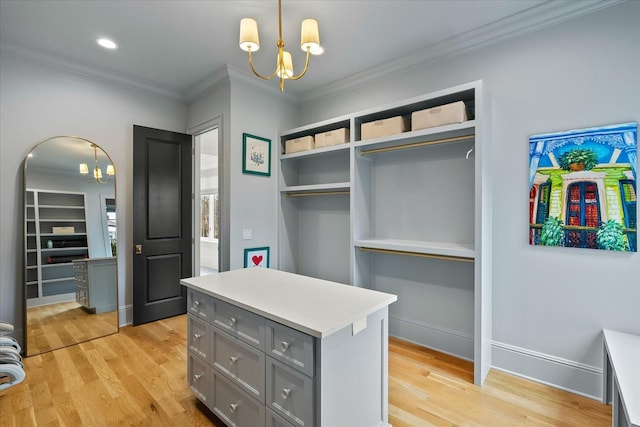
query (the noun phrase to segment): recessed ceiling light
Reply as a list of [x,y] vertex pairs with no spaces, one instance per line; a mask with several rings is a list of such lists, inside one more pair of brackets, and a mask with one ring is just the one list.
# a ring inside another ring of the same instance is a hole
[[117,44],[113,41],[109,39],[105,38],[100,38],[96,40],[97,44],[107,49],[113,50],[118,48]]

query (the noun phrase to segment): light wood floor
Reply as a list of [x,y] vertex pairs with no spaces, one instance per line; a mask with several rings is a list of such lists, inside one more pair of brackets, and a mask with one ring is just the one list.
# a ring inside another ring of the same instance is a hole
[[[179,316],[136,327],[125,327],[117,334],[25,359],[27,377],[23,383],[0,392],[0,423],[3,427],[16,426],[165,426],[224,426],[189,391],[186,378],[186,316]],[[480,388],[472,384],[472,368],[471,363],[390,338],[389,422],[395,427],[448,426],[611,426],[611,409],[601,403],[492,370],[484,386]]]
[[29,356],[49,351],[110,334],[116,333],[118,329],[118,314],[116,310],[109,312],[94,314],[86,312],[78,303],[73,301],[27,308],[27,351]]

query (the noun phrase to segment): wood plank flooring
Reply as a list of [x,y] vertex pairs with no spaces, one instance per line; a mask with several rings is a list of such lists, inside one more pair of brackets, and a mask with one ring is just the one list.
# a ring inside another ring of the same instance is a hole
[[118,332],[118,311],[114,311],[95,314],[88,313],[75,301],[67,302],[27,308],[27,329],[29,333],[27,337],[27,350],[29,356],[60,348]]
[[[224,427],[223,423],[196,399],[186,384],[186,315],[134,327],[128,326],[120,329],[119,333],[25,359],[27,377],[23,383],[0,392],[0,423],[3,427],[50,426],[209,426]],[[395,427],[452,426],[611,426],[611,409],[601,403],[492,370],[482,388],[473,385],[471,363],[392,338],[389,345],[389,422]]]

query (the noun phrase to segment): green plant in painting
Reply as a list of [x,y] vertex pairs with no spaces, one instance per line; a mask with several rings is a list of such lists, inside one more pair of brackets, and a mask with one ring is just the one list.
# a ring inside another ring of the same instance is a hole
[[622,225],[614,220],[610,219],[606,222],[602,222],[596,234],[596,242],[599,249],[621,251],[628,251],[629,247],[624,237],[624,231]]
[[539,245],[550,246],[563,246],[564,236],[564,230],[562,222],[558,218],[554,217],[549,217],[542,226],[539,241]]
[[596,152],[592,149],[584,149],[574,148],[560,155],[558,159],[559,166],[564,170],[570,171],[587,170],[593,169],[598,163],[598,158]]

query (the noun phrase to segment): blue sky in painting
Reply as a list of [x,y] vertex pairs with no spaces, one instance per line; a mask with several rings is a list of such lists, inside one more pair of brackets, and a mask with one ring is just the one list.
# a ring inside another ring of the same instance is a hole
[[[613,147],[599,143],[591,142],[586,142],[579,145],[572,144],[568,144],[553,151],[556,160],[562,154],[575,148],[592,149],[595,151],[598,157],[598,163],[609,163],[609,161],[613,152]],[[552,165],[548,156],[543,156],[540,160],[538,167],[551,167]],[[628,155],[622,150],[616,162],[617,163],[629,163]]]

